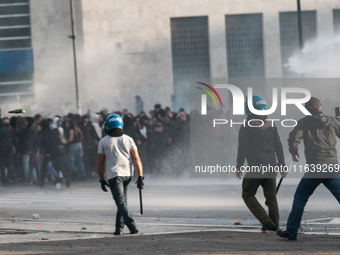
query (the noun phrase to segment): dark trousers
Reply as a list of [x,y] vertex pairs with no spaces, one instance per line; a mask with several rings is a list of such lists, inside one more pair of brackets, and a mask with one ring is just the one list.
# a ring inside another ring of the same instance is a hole
[[300,228],[301,219],[303,214],[304,208],[309,198],[313,193],[316,188],[322,183],[333,195],[337,200],[340,204],[340,178],[329,178],[323,179],[319,178],[315,179],[309,178],[302,178],[296,190],[293,203],[292,210],[289,216],[287,223],[287,232],[292,236],[296,237],[298,233],[298,229]]
[[[14,173],[14,171],[12,163],[12,159],[11,154],[4,154],[0,153],[0,163],[1,181],[3,183],[8,183],[8,177],[12,177]],[[5,168],[7,168],[7,177],[5,173],[5,172]]]
[[[256,218],[260,221],[263,226],[271,222],[275,224],[278,229],[279,227],[279,212],[277,200],[276,195],[276,178],[262,178],[264,179],[256,178],[244,178],[242,185],[242,197],[246,205]],[[269,216],[261,205],[256,198],[255,195],[259,186],[262,186],[264,194],[266,200],[265,203],[268,208]]]
[[[53,167],[56,171],[58,174],[58,172],[62,172],[64,178],[66,179],[70,178],[69,177],[66,170],[65,170],[63,166],[64,166],[62,159],[62,158],[59,153],[55,155],[50,155],[50,157],[44,156],[43,162],[42,163],[41,170],[40,185],[43,186],[44,186],[44,182],[46,177],[47,170],[47,166],[50,161],[51,161]],[[55,180],[60,183],[61,179],[60,179]]]
[[108,180],[113,198],[117,206],[116,223],[116,229],[123,229],[125,224],[130,230],[135,224],[135,223],[130,212],[128,211],[127,204],[127,195],[129,183],[131,182],[131,176],[119,176]]
[[97,162],[98,148],[94,146],[83,146],[84,151],[83,162],[84,160],[85,171],[87,176],[91,177],[93,175],[91,174],[96,172],[97,164]]
[[11,159],[12,165],[14,169],[14,173],[13,174],[15,181],[23,181],[24,179],[22,178],[23,174],[22,169],[22,158],[16,154],[12,153],[12,157]]
[[28,181],[31,181],[33,172],[33,168],[35,168],[38,175],[38,162],[36,158],[36,153],[31,153],[29,157],[29,166]]

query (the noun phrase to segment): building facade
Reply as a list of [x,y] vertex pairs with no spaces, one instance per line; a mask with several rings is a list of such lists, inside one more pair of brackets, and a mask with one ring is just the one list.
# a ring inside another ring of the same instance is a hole
[[26,101],[32,99],[34,95],[33,86],[33,74],[34,70],[32,45],[29,0],[1,0],[0,3],[0,105],[7,104],[11,104],[19,106],[21,101]]
[[[145,110],[152,109],[154,104],[160,103],[164,106],[170,106],[172,94],[180,105],[189,110],[189,86],[191,78],[213,78],[256,77],[280,78],[301,77],[295,73],[290,71],[286,64],[289,58],[298,51],[296,0],[281,1],[255,0],[197,0],[193,1],[187,0],[74,0],[79,76],[79,92],[83,112],[89,109],[96,111],[104,107],[110,110],[119,110],[126,108],[134,114],[134,97],[139,94],[144,102]],[[29,36],[27,27],[19,27],[22,38],[30,36],[31,45],[23,47],[17,53],[21,56],[20,63],[28,63],[25,70],[11,69],[11,73],[34,73],[31,79],[26,77],[21,80],[29,82],[27,88],[22,85],[17,92],[1,91],[1,99],[7,93],[29,93],[33,95],[31,106],[32,110],[46,112],[52,111],[64,114],[68,111],[76,111],[72,42],[68,37],[71,33],[70,4],[69,0],[20,0],[15,1],[29,7],[30,23],[17,26],[30,26]],[[340,2],[335,0],[301,0],[304,41],[308,43],[318,38],[334,36],[335,32],[340,31]],[[12,1],[1,0],[0,11],[6,13],[9,9],[5,5]],[[1,75],[6,74],[9,65],[3,63],[0,71]],[[11,83],[3,86],[10,86],[14,89],[17,85]],[[0,36],[3,27],[6,23],[0,23]],[[0,40],[1,51],[8,51],[8,48],[3,48]],[[2,79],[1,83],[12,82]],[[0,14],[0,21],[6,14]],[[0,54],[2,64],[4,56]]]

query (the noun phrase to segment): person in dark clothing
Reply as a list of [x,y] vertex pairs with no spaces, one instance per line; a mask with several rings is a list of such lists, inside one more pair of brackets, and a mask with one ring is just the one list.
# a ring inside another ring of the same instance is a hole
[[[38,133],[38,154],[37,152],[38,158],[37,157],[38,164],[38,173],[37,184],[40,185],[41,183],[42,164],[44,161],[44,149],[41,140],[41,126],[39,121],[38,121],[34,123],[34,126],[36,130]],[[51,178],[54,178],[54,180],[61,180],[60,174],[55,171],[57,170],[54,169],[52,164],[51,161],[47,164],[47,169],[49,173]],[[61,183],[57,183],[56,181],[56,189],[62,188],[61,187]]]
[[173,168],[177,175],[181,173],[189,168],[189,161],[190,139],[190,126],[188,121],[187,121],[185,113],[181,112],[181,113],[177,114],[177,121],[172,124],[169,131],[170,143],[172,145],[174,153],[173,162]]
[[10,127],[14,133],[16,131],[18,119],[17,117],[11,117],[10,120]]
[[168,107],[165,108],[166,114],[166,115],[171,122],[172,123],[176,121],[177,119],[177,113],[170,111],[172,110]]
[[125,134],[133,138],[134,138],[134,119],[132,114],[127,112],[128,113],[124,114],[124,119],[123,117],[124,125],[124,130],[123,130]]
[[70,120],[76,120],[76,116],[74,114],[70,113],[68,113],[67,118]]
[[185,113],[185,109],[184,108],[180,108],[179,111],[179,113],[182,112],[186,114],[186,117],[189,122],[190,120],[190,115]]
[[30,157],[29,144],[28,145],[30,132],[30,127],[28,127],[29,122],[27,118],[19,118],[18,120],[18,124],[17,129],[18,135],[17,154],[18,152],[19,159],[22,163],[18,165],[21,167],[21,172],[22,180],[25,182],[29,182],[29,161]]
[[164,170],[164,167],[166,167],[164,154],[167,146],[168,144],[168,129],[166,125],[159,119],[158,114],[155,114],[152,119],[152,122],[150,122],[150,127],[148,130],[148,146],[151,146],[151,150],[150,152],[148,151],[150,166],[152,169],[151,171],[154,173],[162,173],[160,172]]
[[162,109],[160,109],[157,116],[158,116],[158,119],[168,128],[169,128],[171,124],[171,120],[168,118],[166,110]]
[[26,155],[30,156],[29,157],[28,162],[29,162],[28,167],[28,177],[27,181],[31,183],[32,172],[33,174],[33,169],[38,169],[38,162],[36,157],[38,148],[38,134],[36,130],[33,125],[34,121],[34,118],[30,117],[26,117],[26,119],[28,123],[27,127],[24,132],[27,132],[27,150]]
[[12,155],[11,159],[14,170],[13,175],[13,181],[20,181],[22,180],[21,175],[21,168],[19,162],[20,157],[17,152],[18,150],[18,137],[17,126],[18,118],[14,116],[10,118],[10,123],[9,127],[11,131],[12,143],[13,144],[12,151]]
[[43,119],[41,115],[40,114],[36,114],[34,117],[34,122],[39,121],[37,122],[41,122]]
[[157,114],[161,108],[161,104],[158,103],[154,105],[154,110]]
[[[11,130],[7,127],[4,124],[3,120],[1,118],[0,121],[0,164],[1,180],[2,184],[6,184],[11,182],[7,178],[12,175],[14,170],[13,171],[12,160],[13,154],[12,150],[13,148],[13,144]],[[5,168],[7,168],[8,172],[7,177],[5,174]]]
[[94,177],[95,175],[96,168],[97,162],[97,155],[98,145],[100,138],[99,138],[95,129],[91,122],[89,120],[89,116],[85,114],[82,118],[82,122],[81,129],[83,136],[83,141],[82,141],[84,153],[84,160],[85,170],[88,177]]
[[[270,166],[274,167],[278,165],[283,166],[285,165],[282,145],[277,131],[277,127],[267,120],[267,116],[258,116],[250,112],[247,107],[247,112],[248,118],[245,126],[242,125],[239,131],[238,141],[237,170],[237,177],[241,179],[242,175],[241,170],[246,159],[249,166]],[[261,172],[249,172],[245,174],[242,185],[242,198],[249,209],[253,214],[261,223],[263,232],[270,231],[276,231],[279,227],[279,212],[276,194],[276,177],[277,173],[268,171],[265,175]],[[256,198],[255,195],[259,186],[262,186],[264,194],[269,211],[269,216]],[[266,110],[265,98],[257,95],[253,95],[253,104],[255,109],[260,110]],[[283,178],[287,173],[281,172]],[[250,125],[247,124],[251,121]]]
[[10,126],[10,121],[8,117],[6,117],[2,118],[2,119],[4,123],[4,127],[5,126],[9,128]]
[[[42,168],[41,171],[40,186],[43,188],[47,170],[47,166],[50,161],[57,172],[61,172],[66,180],[66,186],[68,187],[70,184],[70,179],[67,174],[63,167],[59,146],[60,141],[57,134],[50,128],[48,120],[44,120],[40,123],[41,127],[41,132],[40,134],[42,151],[40,152],[43,156]],[[57,178],[56,182],[59,183],[61,182],[61,178]]]
[[[306,165],[311,170],[305,173],[298,186],[295,193],[292,209],[287,222],[287,226],[286,230],[278,230],[276,235],[291,240],[296,240],[302,217],[305,206],[309,198],[321,183],[330,191],[340,204],[340,183],[339,166],[337,156],[336,143],[337,137],[340,138],[340,122],[334,118],[326,115],[322,112],[322,104],[317,98],[312,97],[305,105],[306,108],[312,115],[300,119],[295,127],[291,132],[288,139],[289,151],[292,155],[293,162],[298,162],[299,155],[298,150],[298,145],[303,140],[305,148]],[[319,167],[322,167],[322,172],[318,172]]]

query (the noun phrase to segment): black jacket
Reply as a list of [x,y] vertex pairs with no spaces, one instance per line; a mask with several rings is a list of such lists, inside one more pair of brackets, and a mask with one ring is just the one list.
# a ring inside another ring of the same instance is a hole
[[312,116],[308,116],[299,120],[297,126],[290,132],[288,142],[289,148],[289,152],[293,155],[297,155],[298,151],[298,145],[303,138],[305,149],[306,164],[338,164],[337,156],[336,143],[336,137],[340,137],[340,122],[334,118],[328,116],[321,112]]
[[26,117],[26,119],[28,123],[27,127],[23,127],[21,124],[19,127],[19,133],[18,148],[18,152],[22,154],[26,154],[29,151],[35,153],[37,152],[38,144],[38,138],[37,133],[33,126],[33,121],[34,121],[32,117]]
[[190,125],[188,121],[183,121],[185,122],[174,122],[170,128],[169,133],[169,135],[171,139],[172,144],[174,147],[179,149],[188,151],[190,146]]
[[40,132],[41,146],[42,153],[45,155],[48,154],[52,156],[53,157],[59,155],[60,151],[59,146],[60,143],[58,135],[54,131],[49,128],[41,130]]
[[[238,137],[238,143],[237,170],[244,164],[246,158],[249,166],[257,166],[264,165],[269,166],[285,165],[284,156],[282,145],[277,130],[277,126],[272,127],[272,122],[269,121],[264,123],[263,127],[252,127],[248,126],[246,121],[246,126],[241,126]],[[261,122],[257,121],[252,121],[251,124],[253,126],[261,126]],[[278,160],[277,163],[276,156]]]
[[83,141],[82,139],[83,146],[88,147],[92,147],[97,146],[97,145],[100,140],[96,131],[95,130],[94,126],[90,122],[85,126],[81,126],[81,130],[83,135]]
[[8,157],[8,156],[12,151],[12,147],[13,143],[12,138],[12,133],[10,129],[4,125],[3,121],[4,120],[0,119],[0,156],[3,156]]

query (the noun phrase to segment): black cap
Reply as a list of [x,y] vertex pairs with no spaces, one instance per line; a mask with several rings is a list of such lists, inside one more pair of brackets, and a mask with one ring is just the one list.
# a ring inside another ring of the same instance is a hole
[[311,99],[307,102],[305,104],[306,109],[310,112],[313,113],[319,112],[319,107],[322,106],[322,105],[319,99],[315,97],[311,97]]

